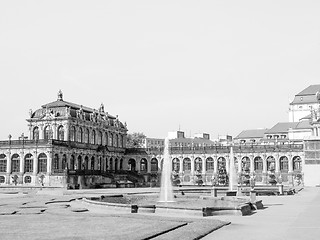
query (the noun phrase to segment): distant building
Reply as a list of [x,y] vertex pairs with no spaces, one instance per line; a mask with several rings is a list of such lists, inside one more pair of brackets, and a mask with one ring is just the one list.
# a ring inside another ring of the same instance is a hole
[[[188,147],[213,146],[218,144],[210,139],[210,135],[207,133],[198,133],[194,135],[194,138],[187,138],[185,137],[185,133],[182,131],[177,131],[173,132],[169,132],[168,134],[169,142],[171,147]],[[164,146],[164,139],[156,138],[149,138],[147,137],[144,142],[144,144],[143,144],[145,148],[163,148]]]
[[168,132],[168,138],[171,139],[185,138],[185,135],[183,131],[174,131],[172,132]]
[[266,131],[268,131],[268,129],[252,129],[250,130],[244,130],[238,135],[234,138],[234,142],[240,144],[257,144],[262,143],[262,141],[264,138]]
[[298,95],[295,95],[294,99],[289,105],[289,122],[298,122],[302,119],[309,115],[310,115],[311,108],[312,109],[318,108],[319,103],[316,96],[317,92],[320,92],[320,85],[311,85],[305,89],[297,94]]

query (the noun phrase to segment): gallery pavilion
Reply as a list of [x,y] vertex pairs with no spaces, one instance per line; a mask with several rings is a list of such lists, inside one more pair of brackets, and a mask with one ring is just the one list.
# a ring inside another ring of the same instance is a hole
[[[30,110],[30,114],[27,120],[29,129],[29,139],[23,136],[16,140],[11,140],[10,135],[8,141],[0,141],[0,184],[7,185],[22,185],[31,186],[38,185],[59,187],[68,185],[73,186],[80,184],[85,186],[89,186],[98,182],[110,182],[110,177],[107,173],[107,170],[115,170],[123,168],[126,143],[127,128],[119,119],[106,112],[102,103],[98,110],[64,101],[62,92],[59,91],[57,100],[44,105],[39,109],[35,111]],[[84,178],[78,178],[83,175],[88,176]]]
[[[0,141],[0,186],[34,186],[80,188],[101,187],[149,186],[159,185],[163,155],[163,139],[149,139],[159,145],[155,147],[135,148],[126,148],[128,127],[116,117],[105,111],[103,104],[96,110],[91,108],[65,101],[60,90],[56,101],[46,104],[36,111],[31,111],[28,119],[29,133],[28,137],[21,136],[18,140],[9,139],[5,141]],[[251,130],[240,133],[233,142],[219,143],[211,141],[208,134],[197,135],[194,139],[186,139],[179,130],[171,140],[170,154],[173,177],[178,178],[181,185],[193,185],[197,184],[212,185],[216,182],[221,167],[228,172],[231,159],[230,151],[232,146],[235,165],[239,176],[243,173],[245,168],[249,171],[250,175],[255,177],[257,183],[267,184],[270,167],[275,165],[275,174],[277,181],[286,184],[294,184],[297,179],[301,180],[305,185],[318,185],[320,181],[320,110],[319,106],[320,94],[320,85],[313,85],[301,93],[292,103],[290,114],[290,119],[300,119],[296,122],[280,123],[269,129]],[[311,104],[310,111],[305,111],[306,116],[302,116],[302,111],[309,107],[299,105]]]

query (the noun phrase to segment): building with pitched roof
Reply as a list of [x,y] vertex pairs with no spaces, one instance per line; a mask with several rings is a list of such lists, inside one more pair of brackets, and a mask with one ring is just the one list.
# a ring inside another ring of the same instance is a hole
[[306,88],[297,94],[295,96],[293,100],[289,105],[289,122],[298,122],[302,119],[309,115],[311,110],[317,108],[319,104],[316,95],[320,90],[320,85],[310,85],[310,86]]
[[252,129],[250,130],[244,130],[234,138],[234,142],[236,143],[243,144],[255,144],[262,143],[262,141],[267,130],[269,129]]

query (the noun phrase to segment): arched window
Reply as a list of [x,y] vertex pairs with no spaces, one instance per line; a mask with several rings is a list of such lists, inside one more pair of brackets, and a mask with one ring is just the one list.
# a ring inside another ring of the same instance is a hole
[[214,159],[212,157],[208,157],[206,160],[206,171],[213,171],[214,169]]
[[98,135],[99,141],[99,143],[97,143],[102,145],[103,143],[103,134],[100,130],[99,133],[99,137]]
[[20,172],[20,156],[17,154],[13,154],[12,158],[11,159],[11,171],[14,172]]
[[38,127],[34,127],[33,130],[33,140],[39,140],[39,128]]
[[202,159],[198,157],[195,159],[194,170],[200,172],[202,171]]
[[273,156],[269,156],[267,159],[267,169],[268,171],[276,169],[275,168],[275,160]]
[[62,159],[62,169],[66,169],[67,167],[67,159],[66,154],[63,154]]
[[298,156],[294,156],[292,162],[293,160],[293,170],[296,171],[301,171],[302,167],[301,166],[301,158]]
[[41,173],[47,172],[47,157],[45,153],[41,153],[38,158],[38,172],[43,172]]
[[136,161],[133,159],[129,159],[128,163],[129,169],[129,171],[135,171],[136,169]]
[[242,158],[242,163],[241,161],[242,165],[241,163],[242,169],[242,171],[249,170],[250,170],[251,166],[250,162],[250,158],[246,156]]
[[147,172],[147,161],[144,157],[142,160],[141,158],[140,165],[140,172],[145,172],[143,173]]
[[58,135],[57,133],[58,137],[58,140],[64,141],[64,128],[61,124],[58,128]]
[[116,140],[115,141],[116,147],[119,147],[119,137],[116,133],[115,137],[116,135]]
[[110,158],[109,163],[109,170],[112,170],[110,171],[114,170],[113,159],[114,158]]
[[117,134],[114,134],[113,145],[115,148],[117,145]]
[[281,158],[280,156],[280,171],[284,172],[288,172],[288,158],[286,156],[282,156]]
[[172,167],[173,171],[178,172],[180,171],[180,160],[178,158],[174,158],[172,161]]
[[44,139],[47,140],[52,138],[52,134],[50,126],[46,126],[44,129]]
[[109,133],[109,146],[113,146],[113,134],[111,133]]
[[105,141],[105,145],[108,146],[109,145],[109,141],[108,132],[105,132],[104,135],[105,135],[104,139]]
[[53,170],[58,170],[59,168],[59,155],[57,154],[54,155],[53,164]]
[[29,173],[29,172],[33,172],[33,160],[34,162],[33,155],[29,153],[25,155],[25,157],[24,162],[25,160],[24,167],[24,172]]
[[95,159],[92,155],[91,160],[91,170],[94,170],[95,168]]
[[185,158],[183,161],[183,171],[190,171],[191,169],[191,160],[189,158]]
[[119,147],[123,148],[123,135],[120,135],[119,143]]
[[0,172],[1,172],[5,173],[7,169],[7,159],[5,154],[1,154],[0,157]]
[[75,159],[74,155],[71,155],[70,160],[70,170],[75,170]]
[[81,170],[82,168],[82,159],[81,155],[79,155],[77,160],[77,164],[76,168],[77,170]]
[[100,155],[98,158],[97,166],[97,170],[100,170],[101,172],[102,166],[101,162],[102,164],[102,159]]
[[258,156],[254,158],[254,171],[262,172],[263,170],[263,161],[261,157],[259,156]]
[[120,159],[120,163],[119,166],[120,164],[119,169],[122,170],[123,170],[123,159]]
[[88,128],[85,130],[85,143],[90,143],[90,132]]
[[89,157],[87,156],[85,156],[85,159],[84,170],[88,170],[89,168]]
[[151,161],[151,172],[158,172],[158,160],[156,158],[152,158]]
[[96,144],[96,134],[95,130],[92,130],[92,144]]
[[76,130],[74,126],[71,126],[70,131],[70,141],[76,141]]
[[78,141],[82,143],[83,141],[83,130],[80,126],[79,131],[79,140]]

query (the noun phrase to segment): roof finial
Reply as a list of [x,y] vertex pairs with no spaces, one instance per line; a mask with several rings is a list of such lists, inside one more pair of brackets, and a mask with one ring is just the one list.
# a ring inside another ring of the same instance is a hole
[[99,112],[103,113],[104,111],[104,104],[102,102],[99,109]]
[[61,88],[58,93],[58,101],[63,101],[63,94],[61,90]]

